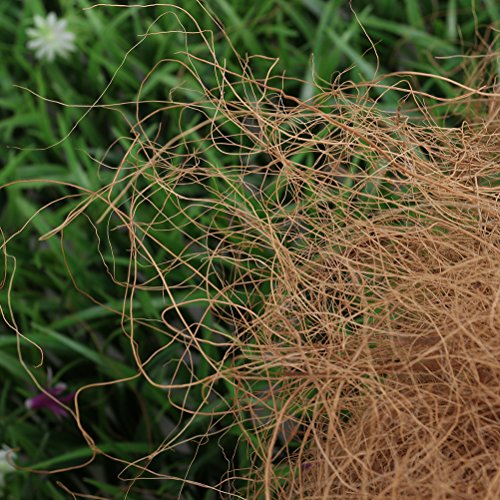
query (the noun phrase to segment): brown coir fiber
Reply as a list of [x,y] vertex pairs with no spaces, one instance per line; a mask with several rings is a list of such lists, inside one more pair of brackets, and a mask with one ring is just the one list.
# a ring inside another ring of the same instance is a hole
[[[228,473],[217,486],[207,486],[223,497],[279,499],[373,499],[378,498],[495,499],[500,491],[500,234],[499,95],[492,82],[467,86],[447,79],[456,89],[456,100],[442,99],[417,90],[418,82],[443,76],[400,74],[364,84],[345,82],[315,87],[315,96],[306,102],[285,93],[286,79],[268,74],[260,79],[252,74],[252,59],[241,60],[241,74],[230,73],[212,52],[209,61],[188,53],[180,64],[199,83],[198,100],[186,102],[174,91],[158,112],[143,114],[139,95],[131,149],[110,184],[97,193],[81,191],[85,199],[51,235],[64,230],[94,204],[105,206],[96,226],[107,218],[108,230],[129,231],[130,248],[113,250],[130,258],[129,276],[118,278],[106,263],[112,281],[124,289],[123,324],[137,367],[137,377],[167,393],[184,392],[184,404],[171,400],[189,417],[177,435],[168,436],[146,460],[127,464],[139,479],[164,477],[147,467],[156,456],[182,442],[191,418],[201,415],[230,419],[251,459],[249,468],[228,458]],[[194,236],[182,225],[186,250],[176,254],[157,236],[178,224],[162,210],[167,202],[174,205],[204,237]],[[185,353],[173,362],[191,370],[190,383],[177,381],[176,369],[167,380],[149,368],[156,355],[174,342]],[[135,315],[134,295],[143,289],[164,298],[166,306],[159,319]],[[165,139],[145,131],[161,112],[178,116],[179,134]],[[400,107],[384,110],[379,104],[385,92],[400,96]],[[202,77],[207,68],[217,75],[218,88],[206,88]],[[190,393],[202,385],[204,398],[198,407],[190,404]],[[90,447],[99,451],[76,411],[74,416]],[[181,266],[188,275],[180,282],[171,282],[167,277]],[[221,380],[233,391],[223,396],[214,388]],[[202,378],[197,370],[196,358],[211,368]],[[192,18],[194,34],[212,46]],[[187,309],[196,310],[200,322],[185,319]],[[162,344],[156,352],[147,351],[154,339]],[[207,426],[206,436],[223,431]],[[476,74],[488,75],[487,62]],[[206,323],[209,314],[220,322]],[[224,354],[213,358],[214,348]]]
[[[247,238],[242,244],[225,244],[220,248],[237,263],[255,259],[257,270],[241,277],[258,288],[263,268],[267,269],[272,291],[263,299],[263,308],[238,320],[241,357],[227,376],[239,386],[235,413],[246,433],[251,422],[251,448],[257,458],[245,498],[369,499],[378,498],[421,498],[452,499],[498,498],[500,487],[500,264],[499,147],[497,94],[490,97],[490,113],[454,128],[436,125],[422,108],[420,119],[412,120],[377,111],[372,101],[343,100],[349,88],[321,95],[336,102],[326,110],[319,104],[295,102],[291,108],[274,110],[260,129],[259,146],[269,154],[264,176],[279,178],[288,191],[283,201],[256,195],[268,218],[265,222],[240,205],[232,208],[242,222],[236,230],[251,235],[253,243],[269,250],[269,259],[252,257]],[[293,160],[293,154],[304,149],[318,153],[312,167]],[[291,131],[278,139],[280,119],[289,121]],[[309,133],[312,127],[326,132],[320,140]],[[364,169],[353,168],[352,159],[363,159]]]

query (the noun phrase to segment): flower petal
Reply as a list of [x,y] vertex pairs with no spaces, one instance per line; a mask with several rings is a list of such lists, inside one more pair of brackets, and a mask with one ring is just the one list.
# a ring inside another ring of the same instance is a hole
[[65,383],[61,382],[60,382],[53,387],[46,390],[51,394],[55,396],[57,396],[63,392],[67,387],[67,386]]
[[33,50],[39,47],[44,43],[43,40],[39,39],[34,39],[27,42],[27,46],[28,48]]
[[34,18],[34,25],[39,28],[43,28],[44,27],[46,23],[44,18],[43,17],[39,15],[35,15]]
[[57,21],[57,16],[54,12],[50,12],[47,17],[46,22],[49,27],[52,28],[56,27]]
[[70,32],[63,32],[65,33],[61,33],[58,38],[61,40],[65,41],[70,42],[74,41],[75,37],[74,33]]
[[51,402],[52,404],[46,406],[47,409],[57,416],[65,416],[68,414],[67,410],[57,403]]
[[[62,394],[66,388],[66,384],[60,383],[53,387],[45,390],[56,399],[55,400],[47,394],[43,392],[25,401],[26,408],[34,410],[35,409],[47,409],[57,416],[64,416],[68,413],[66,409],[62,407],[62,404],[70,404],[73,400],[76,393],[73,392],[63,396]],[[43,57],[50,61],[54,59],[55,55],[54,51],[50,51],[45,47],[39,51],[41,57]]]
[[32,28],[28,28],[26,31],[27,36],[32,37],[32,38],[39,37],[40,33],[38,29]]
[[64,32],[66,29],[68,24],[66,19],[61,19],[57,21],[56,28],[59,31]]

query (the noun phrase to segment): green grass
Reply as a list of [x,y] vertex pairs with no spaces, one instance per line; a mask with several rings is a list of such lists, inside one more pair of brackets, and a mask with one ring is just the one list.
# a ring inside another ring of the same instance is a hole
[[[9,253],[17,257],[12,307],[21,332],[46,350],[45,367],[35,368],[40,354],[25,341],[21,341],[26,364],[43,385],[46,381],[46,366],[53,368],[55,381],[65,381],[71,389],[135,375],[134,363],[116,311],[122,307],[123,292],[110,281],[96,246],[95,228],[82,217],[64,233],[64,254],[56,237],[42,242],[38,238],[59,225],[79,201],[71,184],[94,191],[109,182],[130,143],[127,121],[135,122],[133,104],[106,109],[99,106],[136,100],[140,82],[156,62],[169,58],[188,47],[192,54],[207,55],[198,37],[170,33],[141,38],[140,34],[178,29],[176,18],[164,6],[145,9],[83,9],[91,4],[87,0],[31,2],[2,2],[0,6],[0,138],[2,164],[0,185],[10,184],[0,191],[1,228],[7,237],[15,232],[46,203],[61,196],[65,199],[36,216],[25,232],[9,246]],[[495,1],[476,2],[476,18],[471,15],[471,2],[460,0],[444,2],[383,0],[375,2],[353,1],[354,17],[346,1],[332,0],[212,0],[207,4],[223,22],[239,54],[278,57],[277,72],[304,79],[304,83],[290,82],[287,91],[304,99],[313,96],[312,72],[327,85],[340,72],[350,68],[343,77],[358,82],[378,74],[402,70],[434,72],[437,65],[458,81],[466,76],[458,58],[436,61],[435,56],[451,56],[476,46],[475,30],[482,31],[500,17]],[[92,454],[71,420],[58,420],[48,413],[27,411],[23,402],[36,390],[18,360],[15,335],[2,323],[0,333],[0,442],[20,449],[18,462],[36,469],[63,468],[85,462]],[[97,386],[81,396],[83,422],[92,422],[89,430],[101,449],[131,461],[152,452],[170,430],[186,418],[169,401],[164,392],[138,380],[123,385]],[[116,478],[122,466],[99,457],[91,467],[49,476],[19,471],[7,476],[7,490],[12,498],[68,498],[56,482],[60,481],[71,490],[112,498],[122,498],[125,484]],[[221,448],[235,449],[240,436],[232,433],[219,440],[217,434],[204,446],[194,465],[190,466],[195,450],[192,443],[157,457],[154,467],[158,472],[214,485],[226,468]],[[44,15],[51,9],[66,17],[77,38],[78,51],[69,59],[50,64],[36,61],[26,48],[26,33],[34,14]],[[183,83],[178,91],[186,101],[197,99],[193,77],[179,73],[179,66],[166,61],[144,87],[142,99],[165,100],[173,87]],[[216,498],[192,484],[181,491],[181,482],[141,482],[127,498],[145,498],[146,492],[156,498]],[[155,318],[169,302],[153,293],[139,293],[134,300],[135,314]],[[174,344],[156,359],[149,369],[159,377],[171,376],[169,363],[180,356]],[[154,201],[192,236],[197,231],[173,203],[160,198]],[[101,249],[105,264],[115,264],[117,277],[126,277],[128,260],[115,259],[110,245],[103,237]],[[172,254],[182,253],[182,234],[174,231],[156,235]],[[182,3],[203,28],[215,28],[209,17],[194,0]],[[228,68],[236,68],[236,61],[226,41],[220,35],[214,42],[220,61],[226,58]],[[160,141],[176,135],[178,114],[175,110],[164,117]],[[76,290],[66,270],[66,257],[77,284],[107,307],[98,306]],[[450,85],[434,82],[426,90],[450,98],[455,91]],[[189,429],[190,437],[204,431],[208,422],[200,416]],[[396,110],[398,95],[393,92],[384,95],[381,106]],[[214,74],[200,66],[206,86],[215,86]],[[230,186],[233,195],[245,203],[252,203],[238,187]],[[114,235],[112,245],[127,248],[126,235]],[[264,73],[270,61],[255,60],[255,73]],[[98,202],[89,209],[95,221],[105,208]],[[180,283],[186,274],[181,267],[167,279]],[[190,396],[194,406],[203,398],[200,390],[194,390]],[[204,328],[224,327],[208,316]],[[0,290],[2,308],[7,306],[7,287]],[[200,360],[198,374],[209,374],[209,367]],[[241,468],[247,466],[244,450],[238,449]],[[378,61],[363,30],[368,33],[377,50]],[[178,373],[179,380],[189,380],[189,369]],[[6,272],[11,278],[14,262],[9,258]],[[151,331],[152,348],[162,343]],[[210,187],[221,192],[229,186],[216,184]],[[154,109],[154,105],[143,106],[142,114]],[[124,58],[131,46],[144,40]],[[183,394],[173,394],[172,398],[182,401]],[[111,168],[98,167],[103,159]],[[172,257],[166,254],[155,256],[160,260]],[[185,14],[179,18],[191,27]],[[196,196],[192,188],[183,194]],[[209,354],[220,357],[215,347]],[[231,393],[230,386],[219,389]],[[195,317],[194,308],[186,313]]]

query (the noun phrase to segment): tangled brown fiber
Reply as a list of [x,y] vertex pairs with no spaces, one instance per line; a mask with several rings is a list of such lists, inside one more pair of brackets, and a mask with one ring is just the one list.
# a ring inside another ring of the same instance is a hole
[[[128,230],[130,266],[127,278],[109,274],[124,291],[123,325],[137,364],[137,375],[165,392],[185,391],[185,415],[232,416],[252,459],[249,469],[231,468],[215,489],[223,496],[246,498],[368,499],[386,498],[495,499],[500,491],[500,95],[492,80],[474,87],[447,81],[458,89],[455,101],[431,96],[414,89],[415,78],[444,78],[432,75],[398,74],[361,85],[338,81],[329,87],[317,85],[315,97],[305,102],[284,92],[284,78],[269,75],[259,78],[252,74],[252,59],[241,60],[241,74],[231,73],[222,63],[188,54],[184,68],[199,84],[199,100],[184,103],[173,94],[161,112],[179,111],[179,134],[161,142],[146,131],[156,113],[142,114],[139,96],[132,146],[111,184],[98,193],[82,193],[84,200],[51,235],[61,232],[93,204],[102,204],[109,229]],[[183,347],[177,364],[190,367],[191,383],[177,383],[175,370],[168,381],[156,379],[148,368],[163,348],[148,352],[152,336]],[[144,289],[165,298],[166,306],[160,318],[135,317],[133,296]],[[204,237],[196,237],[163,214],[166,203],[173,204]],[[157,236],[174,228],[184,233],[184,250],[175,255]],[[383,92],[399,93],[400,108],[385,111],[379,104]],[[220,83],[219,88],[206,88],[200,67],[210,67]],[[148,457],[149,461],[184,438],[180,430]],[[204,402],[194,409],[189,403],[190,391],[202,386]],[[199,310],[199,323],[189,324],[183,315],[187,308]],[[181,266],[190,275],[175,284],[167,279]],[[207,316],[216,318],[221,327],[202,334]],[[200,376],[194,358],[206,360],[211,372]],[[157,474],[137,462],[133,464],[143,478]],[[232,397],[219,395],[220,380],[232,389]],[[216,400],[220,401],[217,411],[206,408]],[[184,194],[195,185],[199,195]],[[190,30],[206,40],[202,29]],[[438,123],[435,110],[444,110]],[[205,262],[200,268],[190,261]]]
[[[236,416],[249,415],[242,428],[252,421],[257,483],[252,482],[245,498],[495,498],[500,489],[500,394],[499,390],[500,268],[498,94],[489,97],[488,113],[456,128],[438,126],[422,107],[417,121],[381,111],[349,87],[322,93],[314,103],[295,102],[289,107],[273,107],[266,113],[255,111],[254,119],[261,122],[256,150],[265,151],[269,160],[259,173],[285,187],[284,200],[267,197],[260,191],[255,195],[267,217],[266,222],[241,205],[231,207],[241,224],[231,230],[248,233],[241,244],[222,244],[220,251],[242,263],[254,258],[256,271],[241,276],[256,288],[263,268],[272,290],[263,300],[264,308],[239,322],[240,362],[228,375],[239,385]],[[312,150],[316,160],[311,166],[293,160],[294,153]],[[250,237],[253,245],[268,249],[270,258],[256,260],[248,249]],[[353,167],[353,159],[362,160],[365,169]],[[234,120],[237,112],[231,107],[227,115]],[[311,130],[324,132],[319,140]]]
[[[225,230],[204,229],[218,245],[204,247],[211,266],[208,275],[218,274],[217,260],[232,263],[232,274],[220,276],[219,297],[207,307],[221,319],[231,311],[235,335],[222,335],[232,364],[218,362],[207,388],[220,376],[235,386],[236,396],[231,409],[255,459],[244,498],[495,498],[500,488],[500,441],[499,344],[500,310],[499,155],[497,94],[488,98],[489,114],[456,128],[437,126],[422,107],[418,119],[381,112],[362,90],[348,84],[320,94],[313,102],[300,102],[243,74],[243,83],[263,95],[258,101],[209,99],[218,111],[206,141],[219,152],[250,139],[251,145],[233,166],[221,168],[204,161],[196,143],[189,145],[191,170],[182,169],[174,183],[226,180],[227,190],[210,190],[210,203],[218,216],[226,220]],[[158,182],[172,183],[171,157],[155,157]],[[187,350],[204,344],[194,333],[184,335]],[[221,132],[228,123],[239,127],[232,137]],[[306,165],[294,158],[309,153],[315,163]],[[418,95],[407,91],[406,97],[418,103]],[[267,282],[270,291],[256,297]],[[253,164],[259,156],[265,155],[265,162]]]

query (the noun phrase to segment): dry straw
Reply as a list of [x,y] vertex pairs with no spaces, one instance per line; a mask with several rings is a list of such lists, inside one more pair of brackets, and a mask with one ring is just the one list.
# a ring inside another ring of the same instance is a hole
[[[222,496],[245,498],[369,499],[384,498],[494,499],[500,490],[500,224],[499,114],[500,95],[488,75],[492,57],[475,61],[474,85],[454,82],[458,96],[452,101],[413,90],[415,79],[444,78],[434,75],[397,74],[361,85],[348,82],[317,85],[315,97],[305,102],[283,92],[284,78],[273,76],[272,61],[267,75],[254,76],[252,59],[240,59],[241,72],[230,72],[215,54],[210,36],[191,19],[188,38],[202,37],[211,57],[204,59],[188,52],[179,61],[198,83],[198,100],[185,102],[175,93],[160,108],[165,113],[177,111],[179,134],[161,141],[148,135],[147,126],[156,120],[155,112],[142,117],[139,95],[130,156],[124,159],[112,183],[97,193],[80,192],[84,199],[55,235],[97,203],[107,207],[100,219],[129,232],[130,273],[125,279],[112,278],[124,288],[123,325],[137,363],[138,375],[164,391],[185,391],[187,421],[205,412],[213,414],[213,421],[231,414],[253,459],[249,470],[231,469],[215,489]],[[168,381],[153,379],[147,368],[159,351],[147,354],[148,335],[156,335],[166,346],[176,342],[185,352],[178,363],[192,370],[191,383],[177,384],[175,372]],[[185,251],[176,256],[154,236],[177,225],[158,200],[175,205],[204,236],[195,238],[183,227]],[[160,318],[138,318],[132,306],[135,293],[145,289],[164,296],[168,305]],[[130,465],[144,477],[162,478],[146,466],[155,456],[184,440],[182,428],[145,460]],[[383,92],[400,93],[401,108],[385,112],[377,105]],[[200,327],[208,313],[224,327],[208,333]],[[202,385],[204,399],[198,408],[189,404],[190,391]],[[181,266],[191,276],[174,284],[165,277]],[[206,88],[203,77],[208,67],[219,83],[216,88]],[[212,368],[201,378],[196,370],[196,355]],[[198,310],[199,324],[187,323],[183,310]],[[455,120],[455,127],[434,120],[438,110]],[[232,389],[232,397],[217,392],[221,379]],[[193,259],[207,263],[201,267],[191,264]]]

